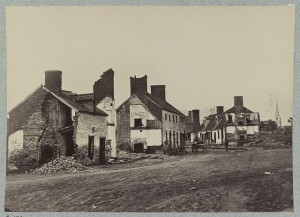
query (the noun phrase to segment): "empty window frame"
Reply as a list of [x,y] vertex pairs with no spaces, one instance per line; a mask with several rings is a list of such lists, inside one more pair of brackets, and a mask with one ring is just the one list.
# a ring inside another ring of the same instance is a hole
[[232,115],[228,115],[228,123],[232,123]]
[[142,121],[142,119],[140,118],[136,118],[138,119],[134,119],[134,127],[142,127],[143,126]]

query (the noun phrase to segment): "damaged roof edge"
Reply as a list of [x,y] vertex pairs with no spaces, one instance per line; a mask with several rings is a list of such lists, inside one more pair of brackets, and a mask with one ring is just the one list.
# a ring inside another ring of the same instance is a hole
[[19,107],[21,105],[34,94],[40,89],[43,88],[43,85],[39,85],[35,90],[28,95],[19,103],[11,109],[8,113],[9,114]]

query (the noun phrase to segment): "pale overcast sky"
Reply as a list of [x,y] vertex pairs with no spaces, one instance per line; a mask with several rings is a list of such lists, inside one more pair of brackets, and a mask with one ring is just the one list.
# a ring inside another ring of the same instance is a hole
[[227,109],[233,106],[233,96],[238,95],[244,96],[244,105],[251,110],[259,112],[262,120],[274,119],[276,99],[277,99],[283,124],[292,114],[294,32],[294,7],[193,7],[133,7],[116,6],[112,7],[8,7],[6,11],[7,15],[7,53],[8,95],[7,110],[11,109],[35,89],[39,85],[44,83],[44,71],[54,69],[63,71],[63,89],[79,93],[92,93],[92,85],[105,70],[112,68],[115,72],[115,97],[117,106],[129,97],[130,91],[129,76],[148,76],[148,89],[150,93],[150,85],[165,84],[167,100],[180,110],[201,109],[222,105]]

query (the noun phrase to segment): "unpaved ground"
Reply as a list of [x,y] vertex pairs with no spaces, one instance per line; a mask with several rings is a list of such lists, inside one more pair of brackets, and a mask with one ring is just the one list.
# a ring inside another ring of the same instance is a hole
[[277,149],[271,150],[253,149],[245,152],[215,153],[201,154],[174,158],[174,161],[163,162],[159,164],[130,168],[125,166],[116,170],[109,170],[90,173],[59,175],[11,175],[7,176],[5,207],[21,211],[158,211],[192,211],[203,212],[250,211],[293,211],[292,182],[292,149]]

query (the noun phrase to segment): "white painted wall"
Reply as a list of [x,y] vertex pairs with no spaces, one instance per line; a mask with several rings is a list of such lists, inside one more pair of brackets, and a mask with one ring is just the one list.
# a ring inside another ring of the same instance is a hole
[[131,142],[132,142],[136,139],[145,139],[147,146],[160,146],[162,142],[161,141],[161,129],[150,129],[144,130],[144,129],[142,130],[131,130]]
[[115,124],[115,100],[110,97],[105,97],[97,104],[97,108],[101,109],[103,111],[108,114],[107,118],[107,122],[110,124]]
[[116,130],[115,126],[116,120],[115,101],[113,98],[109,97],[105,97],[97,104],[97,108],[101,109],[102,110],[108,114],[107,119],[108,127],[107,136],[107,140],[110,140],[111,142],[111,157],[116,157],[117,153],[116,142]]
[[247,133],[248,134],[254,134],[259,132],[259,126],[255,125],[257,126],[248,126]]
[[14,133],[10,135],[9,134],[8,141],[8,156],[10,156],[13,150],[18,150],[23,148],[23,130],[19,130]]
[[147,120],[155,120],[154,116],[150,113],[148,111],[143,105],[130,105],[130,127],[134,127],[134,119],[140,118],[142,119],[142,123],[145,128],[147,125]]
[[226,133],[235,133],[236,128],[234,127],[236,126],[227,126],[226,129]]
[[111,157],[113,157],[113,158],[117,156],[116,138],[116,131],[115,126],[108,126],[108,131],[107,140],[111,140]]

